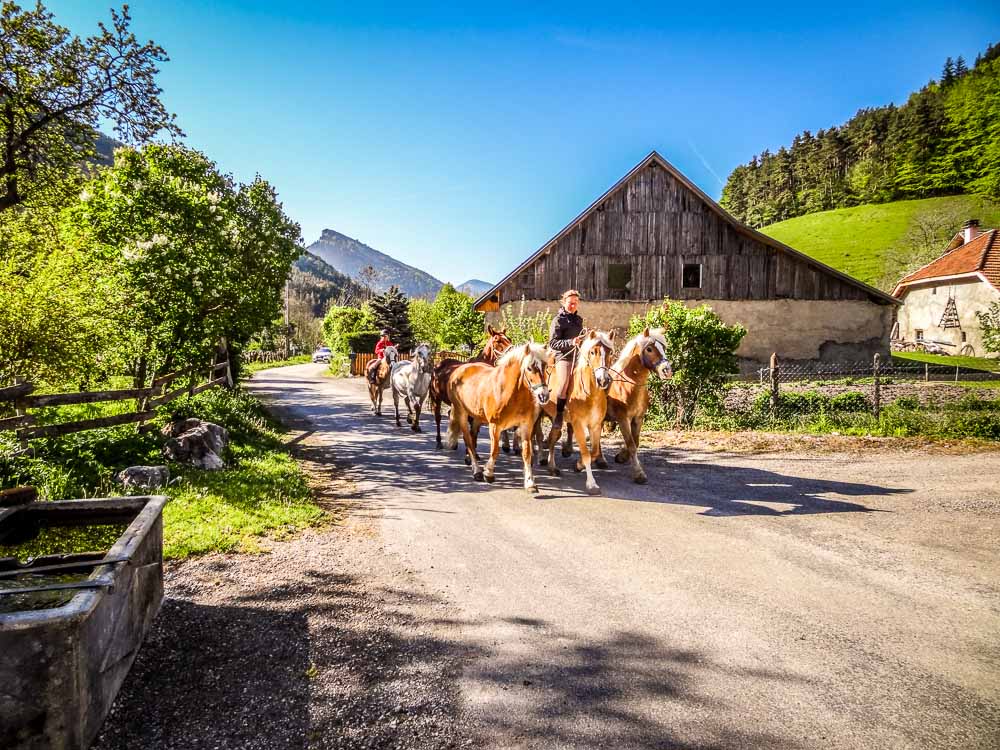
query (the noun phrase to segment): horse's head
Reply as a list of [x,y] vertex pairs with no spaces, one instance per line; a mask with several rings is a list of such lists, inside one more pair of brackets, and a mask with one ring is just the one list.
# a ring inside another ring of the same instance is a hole
[[397,362],[399,357],[398,349],[394,346],[390,345],[383,350],[383,356],[385,360],[390,366]]
[[492,325],[488,325],[487,330],[489,338],[483,349],[483,357],[495,362],[501,356],[512,346],[512,341],[506,334],[506,327],[499,329],[494,329]]
[[418,372],[423,373],[428,371],[432,368],[430,362],[431,358],[430,345],[422,342],[414,351],[412,359],[413,365]]
[[540,345],[532,343],[528,343],[514,350],[509,350],[506,357],[518,357],[521,378],[531,391],[536,401],[540,406],[544,406],[549,400],[550,396],[546,376],[546,369],[547,357],[545,348]]
[[580,361],[583,366],[588,367],[592,370],[598,387],[605,390],[609,388],[612,382],[611,372],[608,365],[614,349],[614,332],[609,333],[597,330],[591,330],[580,347]]
[[672,375],[672,369],[666,355],[666,341],[663,328],[647,329],[642,332],[640,341],[638,343],[642,365],[647,369],[654,372],[663,379],[669,379]]

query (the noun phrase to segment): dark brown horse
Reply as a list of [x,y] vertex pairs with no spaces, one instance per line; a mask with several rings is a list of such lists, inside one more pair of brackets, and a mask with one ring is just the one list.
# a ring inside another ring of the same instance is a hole
[[[460,360],[449,358],[441,361],[434,369],[430,389],[430,397],[436,425],[436,446],[439,450],[443,447],[441,436],[441,413],[443,404],[452,405],[448,393],[448,382],[456,369],[464,363]],[[468,362],[479,362],[494,366],[498,358],[509,349],[512,343],[506,334],[506,328],[496,330],[491,325],[487,327],[489,339],[481,352]]]

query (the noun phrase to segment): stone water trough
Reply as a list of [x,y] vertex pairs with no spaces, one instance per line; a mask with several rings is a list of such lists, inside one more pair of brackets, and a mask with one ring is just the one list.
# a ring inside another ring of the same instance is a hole
[[0,749],[69,750],[89,747],[106,716],[163,599],[161,511],[167,499],[163,496],[128,497],[50,502],[29,502],[0,509]]

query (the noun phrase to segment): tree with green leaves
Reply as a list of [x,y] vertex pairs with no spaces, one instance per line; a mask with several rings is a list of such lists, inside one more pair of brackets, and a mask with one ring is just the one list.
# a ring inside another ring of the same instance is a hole
[[736,351],[747,332],[741,325],[727,325],[707,304],[691,309],[680,302],[666,299],[662,306],[650,309],[645,316],[632,316],[629,327],[629,336],[634,336],[647,327],[666,329],[667,357],[673,367],[673,376],[665,388],[663,382],[654,376],[650,378],[650,389],[655,393],[666,390],[666,397],[676,406],[676,423],[685,426],[692,426],[699,406],[713,406],[718,404],[728,375],[738,372],[738,361]]
[[993,301],[986,311],[979,311],[976,313],[981,329],[981,334],[984,346],[988,352],[1000,354],[1000,303]]
[[405,352],[411,350],[415,344],[409,320],[408,301],[406,295],[401,292],[397,286],[393,285],[383,293],[373,296],[369,302],[377,329],[388,329],[393,341],[401,351]]
[[352,353],[351,341],[357,334],[370,334],[377,337],[375,317],[366,303],[360,307],[350,306],[331,306],[323,320],[323,328],[324,338],[327,344],[332,350],[344,355]]
[[111,122],[117,135],[128,143],[144,143],[161,131],[173,136],[183,135],[162,103],[156,79],[159,64],[168,60],[164,49],[150,41],[140,45],[130,29],[131,19],[126,5],[120,12],[112,10],[110,27],[99,23],[99,33],[84,40],[57,24],[41,2],[27,11],[12,1],[4,0],[0,6],[0,211],[22,203],[36,191],[43,190],[95,154],[98,122]]
[[433,304],[434,322],[437,327],[437,342],[448,349],[463,346],[471,351],[484,339],[485,315],[474,310],[472,297],[456,290],[450,283],[446,283],[439,292]]
[[202,153],[179,146],[151,145],[140,150],[119,149],[114,166],[101,170],[86,186],[78,205],[65,214],[66,233],[109,267],[119,293],[117,302],[107,313],[118,317],[122,345],[134,359],[136,382],[145,382],[149,372],[163,372],[182,365],[202,363],[222,335],[239,344],[270,323],[280,310],[281,294],[292,261],[298,256],[299,227],[285,215],[273,188],[259,176],[250,184],[238,185]]
[[411,298],[408,304],[408,315],[415,342],[425,342],[438,345],[438,328],[434,306],[430,301],[422,298]]

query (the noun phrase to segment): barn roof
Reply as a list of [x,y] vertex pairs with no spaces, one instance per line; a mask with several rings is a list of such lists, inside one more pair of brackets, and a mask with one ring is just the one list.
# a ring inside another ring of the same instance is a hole
[[901,304],[897,298],[831,267],[795,249],[744,224],[732,216],[657,152],[654,150],[558,233],[544,244],[533,254],[477,299],[473,305],[477,309],[494,295],[507,283],[532,264],[561,239],[589,216],[613,193],[651,163],[655,163],[664,169],[702,200],[715,212],[738,232],[770,247],[793,256],[822,272],[833,276],[866,292],[872,300],[881,303]]
[[967,243],[958,245],[957,249],[946,250],[945,254],[903,278],[897,284],[893,294],[898,297],[902,295],[907,286],[919,282],[925,282],[937,279],[948,280],[960,277],[978,277],[988,282],[1000,292],[1000,231],[993,229],[982,233]]

